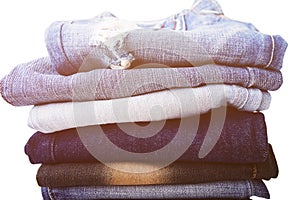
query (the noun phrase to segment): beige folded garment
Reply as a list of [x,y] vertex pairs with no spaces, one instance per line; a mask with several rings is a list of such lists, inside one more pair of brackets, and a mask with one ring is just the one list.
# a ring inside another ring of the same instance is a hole
[[194,115],[198,115],[206,112],[212,109],[228,105],[246,111],[256,111],[268,109],[271,99],[270,93],[253,88],[244,88],[239,86],[231,85],[215,84],[195,88],[173,89],[126,98],[83,102],[75,102],[57,103],[34,106],[29,114],[28,125],[34,129],[46,133],[77,127],[102,124],[132,122],[149,121],[156,121],[169,119],[189,117]]

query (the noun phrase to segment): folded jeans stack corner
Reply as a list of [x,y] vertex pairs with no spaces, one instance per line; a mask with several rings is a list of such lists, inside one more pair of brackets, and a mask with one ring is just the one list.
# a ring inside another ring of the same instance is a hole
[[280,88],[283,83],[281,69],[287,44],[281,36],[261,33],[252,24],[231,19],[224,15],[220,6],[215,0],[196,0],[191,8],[164,19],[148,22],[123,20],[108,12],[88,20],[53,22],[46,31],[46,45],[49,55],[17,66],[1,80],[1,94],[6,101],[14,106],[33,105],[28,117],[28,125],[36,131],[29,139],[24,149],[32,164],[40,164],[36,178],[45,200],[129,199],[249,199],[254,196],[270,199],[270,194],[264,182],[278,176],[278,166],[272,147],[269,143],[265,118],[262,111],[269,108],[271,101],[270,91],[274,91]]

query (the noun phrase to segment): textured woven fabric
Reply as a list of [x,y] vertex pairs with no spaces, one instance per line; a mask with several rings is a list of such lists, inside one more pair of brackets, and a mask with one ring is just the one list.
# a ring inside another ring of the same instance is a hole
[[209,85],[196,88],[174,89],[126,98],[83,102],[75,102],[57,103],[35,106],[31,109],[28,121],[28,125],[34,129],[42,132],[47,133],[78,127],[101,124],[132,122],[149,121],[155,121],[178,118],[188,117],[208,112],[211,109],[227,105],[246,111],[256,111],[268,109],[271,99],[269,92],[264,92],[258,89],[249,88],[249,89],[233,85],[217,85]]
[[100,69],[85,73],[79,73],[69,76],[63,76],[57,73],[51,65],[49,58],[41,58],[31,62],[19,65],[8,75],[1,80],[3,98],[13,105],[18,106],[69,101],[77,101],[100,100],[128,97],[171,88],[194,87],[206,84],[219,83],[223,83],[240,85],[244,87],[253,87],[265,90],[276,90],[282,85],[282,75],[280,71],[267,70],[258,68],[244,68],[216,65],[205,65],[200,67],[172,68],[158,68],[157,64],[148,66],[154,68],[127,70],[120,70]]
[[42,192],[44,200],[63,200],[67,199],[69,200],[114,199],[216,199],[221,198],[236,199],[250,198],[251,196],[255,196],[269,199],[270,195],[267,188],[263,182],[259,180],[247,180],[245,181],[230,181],[216,182],[197,184],[164,185],[138,186],[95,186],[71,187],[51,188],[43,187]]
[[[38,131],[30,138],[25,146],[25,151],[29,158],[32,164],[41,163],[45,164],[66,163],[94,162],[98,161],[88,149],[100,147],[102,141],[98,135],[102,133],[98,130],[100,127],[107,138],[118,147],[131,152],[140,153],[151,152],[161,148],[166,145],[178,134],[181,122],[178,118],[173,120],[167,120],[163,126],[157,131],[155,122],[152,122],[152,128],[145,126],[149,123],[138,123],[139,127],[134,124],[114,124],[97,126],[94,130],[89,127],[84,127],[80,130],[76,129],[70,129],[50,134],[44,134]],[[222,127],[220,136],[217,142],[213,148],[205,157],[199,158],[198,153],[203,143],[204,139],[209,133],[209,128],[213,127],[213,118],[211,113],[204,114],[199,117],[199,123],[196,135],[192,143],[179,159],[181,161],[237,163],[253,163],[264,162],[268,156],[268,150],[267,131],[264,116],[260,111],[256,113],[239,111],[235,109],[227,108],[226,118]],[[121,157],[117,154],[115,155],[113,151],[105,150],[106,154],[112,159],[120,161],[130,161],[125,157]],[[130,136],[135,132],[141,135],[144,131],[157,133],[154,136],[146,138],[141,138]],[[189,126],[185,126],[183,130],[186,137],[191,137],[193,129]],[[181,146],[183,142],[182,140],[176,140],[176,146]],[[125,130],[121,129],[125,126],[130,128]],[[86,138],[86,141],[82,141],[82,137]]]
[[142,185],[165,184],[187,184],[218,181],[231,180],[263,179],[268,180],[272,178],[276,178],[278,174],[278,169],[275,157],[272,151],[270,153],[270,157],[263,163],[249,164],[232,164],[210,163],[201,163],[175,162],[164,168],[154,171],[146,173],[137,173],[137,168],[150,168],[156,163],[150,164],[126,162],[120,163],[113,163],[114,167],[125,170],[127,172],[116,170],[101,163],[67,163],[46,165],[45,163],[41,165],[37,173],[37,181],[40,186],[49,187],[91,186],[112,185]]
[[[272,68],[281,69],[283,58],[287,45],[284,39],[277,35],[273,36],[264,34],[255,29],[250,23],[244,23],[230,19],[224,16],[219,6],[215,1],[210,0],[198,1],[191,10],[185,10],[181,13],[177,14],[172,18],[167,18],[150,26],[136,24],[141,27],[135,30],[131,24],[127,27],[116,27],[115,22],[119,20],[115,17],[111,26],[107,26],[112,18],[104,15],[88,20],[54,22],[47,30],[45,39],[47,48],[53,65],[60,74],[69,75],[77,72],[88,71],[98,68],[104,68],[118,65],[123,66],[122,61],[132,62],[130,67],[134,67],[144,63],[159,63],[174,67],[179,66],[196,66],[209,63],[214,64],[214,63],[233,66],[254,66],[266,68]],[[102,37],[117,29],[121,34],[111,37]],[[172,30],[177,28],[172,25],[179,23],[180,30]],[[182,20],[178,23],[178,17]],[[121,26],[122,22],[118,22]]]

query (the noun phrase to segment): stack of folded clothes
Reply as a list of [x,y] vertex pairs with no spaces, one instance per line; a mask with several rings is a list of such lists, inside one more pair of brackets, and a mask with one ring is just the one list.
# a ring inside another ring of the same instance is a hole
[[18,66],[1,80],[1,92],[4,99],[14,106],[34,105],[29,115],[28,125],[36,131],[25,146],[25,151],[32,164],[41,164],[37,174],[37,181],[44,199],[186,199],[249,199],[253,196],[269,198],[269,193],[263,181],[278,177],[278,168],[272,147],[268,142],[266,123],[262,111],[269,108],[271,97],[269,92],[279,89],[282,83],[282,75],[280,71],[287,44],[284,39],[277,35],[267,35],[260,32],[251,24],[233,20],[225,16],[217,2],[213,0],[196,0],[191,9],[187,9],[173,16],[161,20],[145,22],[132,22],[120,19],[108,12],[89,20],[54,22],[46,31],[46,44],[50,57],[41,58]]

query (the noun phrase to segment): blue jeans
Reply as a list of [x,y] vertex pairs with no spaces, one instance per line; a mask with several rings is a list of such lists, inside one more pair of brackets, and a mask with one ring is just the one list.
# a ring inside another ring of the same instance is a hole
[[[238,21],[229,18],[224,15],[218,3],[214,0],[197,0],[191,8],[183,11],[170,17],[152,22],[133,22],[121,27],[115,25],[109,26],[104,29],[99,28],[99,25],[107,24],[107,20],[111,20],[116,23],[123,24],[124,20],[120,20],[112,14],[106,13],[90,20],[54,22],[46,31],[46,45],[53,65],[60,74],[68,75],[100,68],[115,68],[119,66],[121,68],[132,68],[149,63],[157,63],[173,67],[192,66],[198,66],[209,63],[243,67],[247,66],[256,67],[281,69],[284,54],[287,47],[286,41],[278,35],[269,35],[259,32],[252,24]],[[120,34],[104,39],[98,37],[108,30],[114,31],[116,28]]]
[[216,182],[199,184],[189,185],[162,185],[140,186],[106,186],[74,187],[52,188],[42,187],[42,193],[44,200],[86,200],[109,199],[181,199],[224,199],[245,199],[254,196],[265,198],[269,198],[270,196],[265,184],[261,181],[257,180],[249,181],[234,181]]

